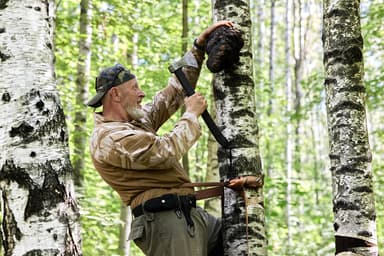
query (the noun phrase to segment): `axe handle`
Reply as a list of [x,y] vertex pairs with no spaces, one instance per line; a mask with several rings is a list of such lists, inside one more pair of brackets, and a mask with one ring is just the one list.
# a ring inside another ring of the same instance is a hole
[[[206,109],[202,114],[202,116],[209,129],[215,138],[218,143],[223,147],[227,149],[230,148],[229,142],[228,141],[221,132],[210,115]],[[174,72],[176,76],[180,82],[185,91],[187,95],[188,96],[192,96],[195,92],[189,81],[186,77],[181,68],[179,68]]]

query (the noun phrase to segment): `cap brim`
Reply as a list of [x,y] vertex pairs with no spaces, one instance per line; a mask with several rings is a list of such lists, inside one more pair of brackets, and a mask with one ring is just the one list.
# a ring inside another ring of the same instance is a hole
[[88,106],[96,108],[101,106],[102,105],[102,101],[101,101],[103,97],[105,94],[105,92],[101,92],[97,93],[89,102],[85,104]]

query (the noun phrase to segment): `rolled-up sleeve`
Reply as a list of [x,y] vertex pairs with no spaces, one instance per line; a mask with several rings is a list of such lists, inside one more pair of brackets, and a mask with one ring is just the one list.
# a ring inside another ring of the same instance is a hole
[[196,115],[186,112],[176,124],[173,130],[164,136],[156,136],[155,134],[141,130],[123,130],[112,132],[101,139],[97,150],[99,154],[95,154],[98,160],[120,168],[140,170],[143,169],[162,169],[171,168],[185,154],[201,135],[200,127]]

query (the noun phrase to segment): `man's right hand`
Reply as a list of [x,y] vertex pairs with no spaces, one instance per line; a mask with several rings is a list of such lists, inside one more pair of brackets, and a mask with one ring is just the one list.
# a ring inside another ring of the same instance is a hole
[[200,116],[204,111],[207,107],[207,102],[203,95],[200,95],[202,94],[197,92],[191,96],[186,98],[185,101],[186,112],[190,112],[196,114],[196,116]]

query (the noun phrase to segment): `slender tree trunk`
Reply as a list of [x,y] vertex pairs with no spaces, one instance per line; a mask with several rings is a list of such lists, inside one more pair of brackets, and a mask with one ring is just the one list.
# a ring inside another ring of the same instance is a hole
[[74,121],[74,125],[75,129],[73,133],[74,150],[74,154],[72,158],[73,163],[75,184],[77,187],[81,188],[83,183],[83,174],[87,133],[86,128],[86,117],[87,113],[84,109],[84,104],[88,99],[88,88],[90,78],[91,58],[91,51],[92,29],[91,22],[92,0],[81,0],[80,5],[80,23],[79,52],[77,67],[76,94],[76,107]]
[[328,126],[330,149],[330,155],[333,187],[333,202],[336,255],[362,255],[378,255],[375,214],[374,193],[373,194],[371,163],[372,159],[370,149],[366,121],[366,110],[365,106],[366,92],[363,80],[363,40],[360,29],[360,1],[347,1],[325,0],[323,22],[324,26],[323,33],[325,77],[325,85],[327,96]]
[[65,119],[56,88],[53,49],[53,34],[55,26],[55,10],[54,1],[42,1],[26,0],[22,1],[0,1],[0,43],[1,47],[0,78],[1,93],[0,110],[1,146],[0,155],[0,184],[2,199],[2,227],[4,256],[35,255],[81,255],[79,213],[74,197],[73,184],[73,170],[69,160],[68,135],[65,124]]
[[130,242],[128,239],[131,230],[131,226],[132,214],[130,207],[125,205],[122,202],[120,205],[120,218],[119,239],[119,247],[120,255],[124,256],[128,256],[130,255],[130,251],[131,245],[130,247]]
[[303,33],[303,29],[302,10],[302,0],[298,0],[293,2],[293,16],[294,21],[292,22],[294,26],[293,30],[294,36],[293,44],[294,60],[294,75],[293,79],[294,91],[294,106],[293,106],[296,118],[295,120],[294,135],[295,144],[294,155],[294,168],[298,174],[301,172],[301,146],[300,135],[302,115],[301,104],[302,99],[302,94],[301,81],[303,76],[303,72],[302,65],[305,61],[304,48],[304,42]]
[[[223,71],[214,75],[214,89],[217,111],[217,118],[219,126],[223,127],[223,134],[232,144],[234,148],[230,152],[220,147],[218,154],[220,175],[222,180],[226,180],[238,176],[262,174],[261,162],[259,150],[258,131],[255,106],[252,58],[252,48],[250,10],[248,1],[213,1],[213,10],[214,20],[221,20],[228,19],[233,21],[243,33],[243,37],[245,44],[241,52],[240,64],[236,65],[229,71]],[[224,194],[223,224],[224,246],[225,255],[267,255],[267,243],[265,231],[265,219],[262,188],[255,190],[246,189],[245,198],[239,193],[230,189],[225,189]],[[232,164],[229,163],[232,158]]]
[[[291,196],[292,190],[291,185],[293,169],[293,154],[294,148],[293,125],[291,119],[288,119],[286,126],[286,181],[287,184],[286,189],[286,215],[287,237],[287,254],[291,256],[292,242],[291,211]],[[286,26],[285,31],[285,78],[286,100],[286,115],[291,117],[293,108],[292,82],[291,71],[291,29],[292,25],[291,16],[291,11],[292,5],[291,0],[286,0],[285,5],[285,22]]]
[[[220,180],[220,176],[218,166],[218,160],[217,155],[218,145],[215,139],[211,133],[209,133],[208,138],[208,158],[207,163],[206,182],[211,182],[209,181],[215,182]],[[221,198],[212,198],[205,200],[204,208],[211,214],[218,217],[221,217]],[[214,103],[214,99],[210,99],[210,113],[213,119],[216,120],[216,109]]]
[[[269,51],[269,63],[268,76],[269,80],[268,101],[267,110],[266,112],[269,125],[267,126],[271,126],[271,116],[273,112],[273,99],[275,84],[275,80],[274,76],[275,72],[275,32],[276,25],[275,16],[275,0],[271,0],[270,15],[271,23],[270,28]],[[265,167],[268,176],[271,176],[272,172],[273,154],[271,147],[271,141],[273,141],[274,134],[270,134],[266,140],[266,146],[265,144],[266,152],[266,163]]]

